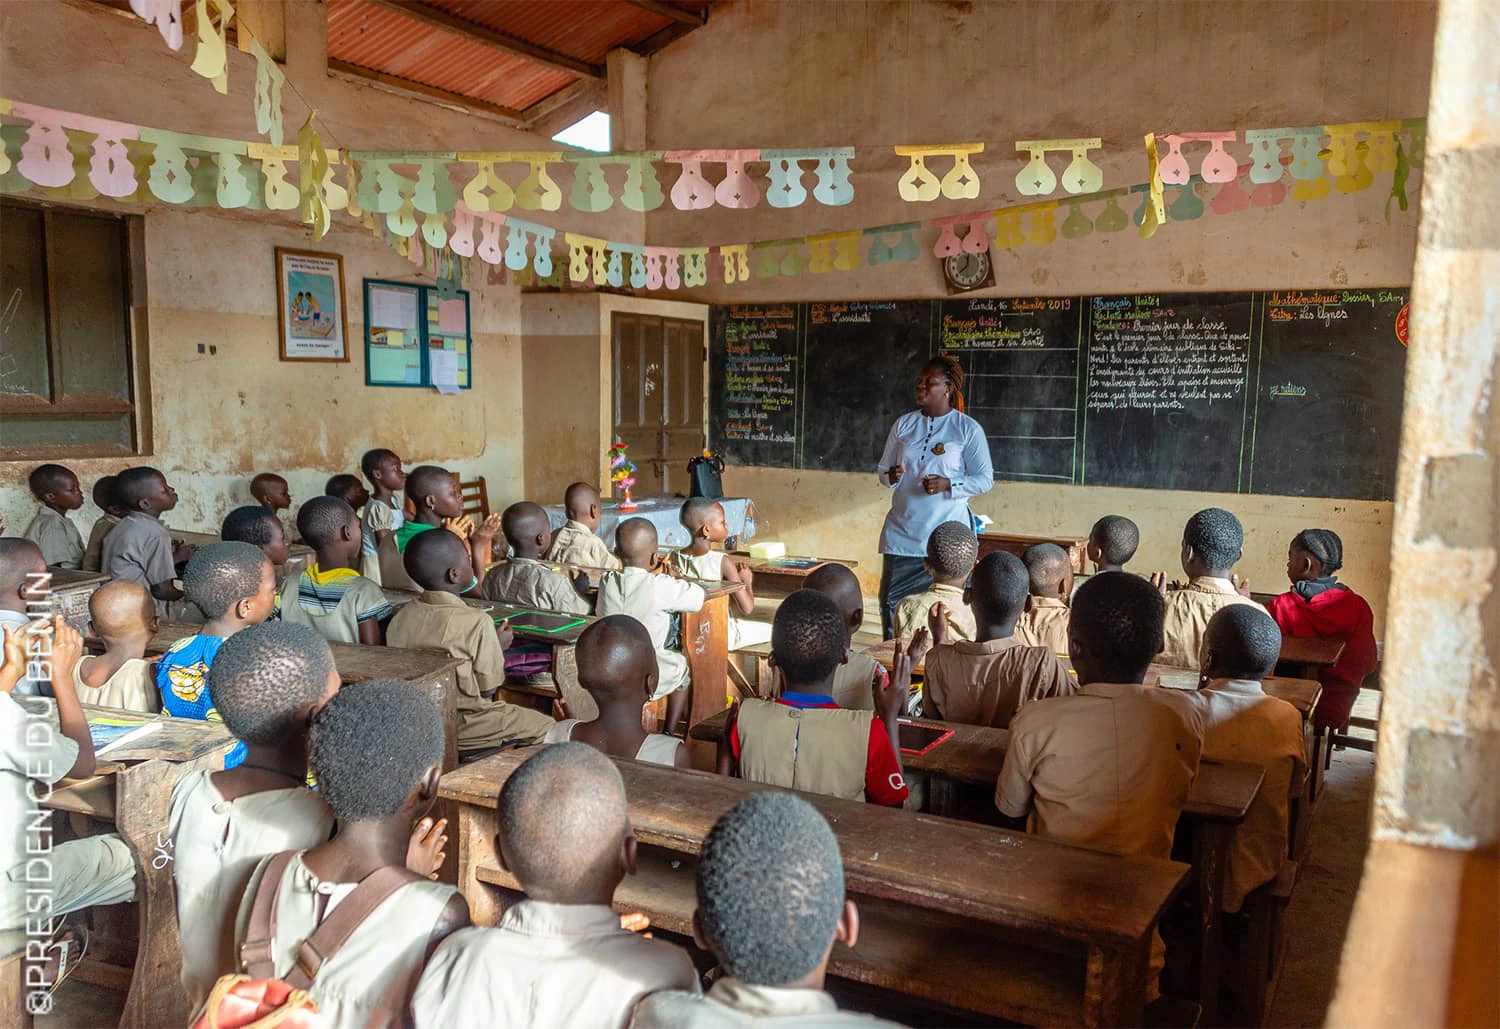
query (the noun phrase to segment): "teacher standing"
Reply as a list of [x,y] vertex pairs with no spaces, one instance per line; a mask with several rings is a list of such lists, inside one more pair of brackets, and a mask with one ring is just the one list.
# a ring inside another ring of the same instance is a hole
[[919,372],[914,392],[918,410],[900,416],[891,427],[879,465],[879,482],[893,490],[892,505],[881,532],[880,551],[883,556],[880,603],[883,638],[891,638],[894,610],[903,597],[927,590],[933,582],[925,567],[928,538],[937,526],[949,520],[973,525],[967,498],[989,492],[995,484],[987,437],[979,423],[964,413],[962,369],[956,359],[942,355],[929,361]]

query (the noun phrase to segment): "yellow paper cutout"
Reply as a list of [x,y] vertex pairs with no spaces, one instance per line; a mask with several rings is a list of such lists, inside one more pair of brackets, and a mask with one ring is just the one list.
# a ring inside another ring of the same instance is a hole
[[[898,182],[898,195],[909,202],[928,202],[936,199],[940,194],[950,199],[971,199],[978,196],[981,182],[969,162],[970,155],[984,151],[984,142],[932,146],[894,146],[894,153],[910,158],[909,168]],[[926,165],[926,159],[935,156],[951,156],[954,160],[954,167],[939,181]]]
[[1158,152],[1154,133],[1147,133],[1144,138],[1149,167],[1149,201],[1148,214],[1137,231],[1141,238],[1149,238],[1154,235],[1158,227],[1166,221],[1165,209]]
[[[218,93],[227,95],[227,28],[234,15],[234,9],[229,0],[196,0],[196,17],[198,32],[198,44],[191,70],[210,80]],[[211,2],[219,14],[217,29],[209,18],[208,8]]]
[[311,226],[314,240],[324,238],[329,228],[331,215],[322,193],[323,182],[329,171],[329,161],[313,122],[317,110],[312,110],[298,134],[299,192],[301,221]]

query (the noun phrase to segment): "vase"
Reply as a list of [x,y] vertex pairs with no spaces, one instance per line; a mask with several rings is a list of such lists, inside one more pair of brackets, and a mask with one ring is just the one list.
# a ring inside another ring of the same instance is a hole
[[623,490],[623,496],[618,509],[625,511],[635,510],[638,507],[632,498],[630,489],[627,488]]

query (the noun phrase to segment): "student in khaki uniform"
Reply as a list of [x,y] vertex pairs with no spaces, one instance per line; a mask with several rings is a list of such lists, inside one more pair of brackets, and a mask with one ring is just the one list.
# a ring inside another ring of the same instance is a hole
[[[334,838],[304,851],[285,851],[262,860],[253,872],[237,917],[235,938],[243,969],[254,978],[301,976],[327,1029],[354,1029],[407,1023],[410,998],[426,957],[451,933],[470,924],[467,905],[453,886],[431,880],[405,867],[411,827],[429,812],[436,798],[444,749],[442,718],[432,699],[406,682],[372,681],[337,693],[314,718],[310,758],[320,791],[337,818]],[[331,956],[308,975],[298,955],[324,922],[335,917],[344,903],[361,907],[382,896]]]
[[975,641],[948,641],[945,604],[934,605],[930,618],[931,650],[927,651],[929,631],[919,631],[910,654],[914,666],[926,657],[923,705],[927,717],[1007,729],[1017,711],[1029,702],[1076,693],[1077,685],[1064,662],[1048,648],[1022,644],[1013,633],[1017,620],[1030,605],[1028,572],[1020,559],[1007,552],[992,552],[977,565],[965,594],[978,629]]
[[1249,597],[1249,583],[1232,574],[1233,565],[1242,557],[1243,530],[1240,522],[1233,514],[1223,509],[1209,508],[1196,513],[1185,525],[1180,562],[1190,581],[1184,587],[1169,587],[1165,572],[1155,572],[1151,581],[1166,598],[1164,630],[1165,642],[1158,661],[1167,665],[1198,670],[1202,665],[1202,642],[1209,621],[1220,608],[1235,604],[1251,605],[1264,612],[1262,607]]
[[1059,656],[1068,654],[1069,622],[1070,613],[1067,600],[1073,595],[1073,569],[1066,551],[1054,544],[1044,543],[1028,548],[1022,559],[1029,575],[1030,605],[1017,622],[1015,634],[1026,645],[1045,647]]
[[102,567],[102,550],[105,539],[113,529],[129,512],[119,501],[116,491],[117,476],[107,474],[96,481],[91,494],[94,505],[102,512],[92,526],[80,567],[84,571],[99,572]]
[[165,619],[184,612],[185,605],[177,604],[185,596],[175,583],[177,566],[186,563],[195,548],[189,544],[175,545],[161,519],[162,514],[175,508],[178,495],[159,470],[145,466],[124,469],[117,477],[116,494],[128,513],[107,537],[102,548],[102,570],[112,578],[135,582],[147,589],[157,603],[158,614]]
[[925,568],[934,583],[924,592],[904,597],[896,606],[893,618],[894,638],[904,646],[908,645],[918,630],[926,626],[930,609],[936,603],[943,602],[947,604],[951,638],[966,640],[974,639],[975,627],[971,614],[963,601],[964,586],[974,566],[978,551],[977,539],[970,525],[956,521],[940,523],[929,536]]
[[545,510],[535,503],[523,501],[510,505],[504,512],[501,522],[503,532],[512,552],[510,559],[494,566],[484,577],[481,592],[485,598],[519,606],[575,614],[590,614],[590,604],[584,593],[588,584],[587,576],[580,572],[577,580],[571,580],[541,560],[551,542],[550,527]]
[[728,629],[728,649],[735,650],[766,643],[770,638],[770,625],[763,621],[754,621],[749,618],[754,612],[753,574],[749,568],[737,565],[727,554],[711,549],[714,544],[722,545],[728,536],[723,507],[718,501],[706,498],[692,498],[685,502],[680,512],[680,521],[692,536],[692,543],[672,556],[674,571],[681,575],[710,582],[742,583],[743,588],[731,595]]
[[85,656],[73,669],[74,686],[81,703],[154,714],[161,709],[161,698],[155,682],[154,662],[145,660],[146,647],[160,625],[150,594],[137,584],[124,581],[111,581],[98,588],[89,598],[90,634],[104,639],[105,653],[97,657]]
[[70,470],[60,464],[44,464],[34,468],[29,477],[30,490],[41,506],[21,535],[38,545],[48,566],[79,570],[84,554],[84,545],[78,528],[67,516],[69,512],[79,510],[83,504],[83,496],[77,476]]
[[358,516],[344,500],[326,495],[307,502],[297,511],[298,534],[316,550],[314,564],[286,581],[278,595],[278,608],[282,622],[309,626],[330,642],[377,646],[384,644],[385,626],[394,612],[380,586],[359,574],[363,534]]
[[464,541],[452,532],[442,530],[423,533],[409,541],[404,556],[405,570],[425,591],[397,611],[386,632],[389,647],[436,648],[461,661],[458,670],[458,747],[461,760],[473,760],[510,745],[540,743],[552,726],[552,719],[536,711],[505,702],[496,695],[505,682],[504,648],[512,636],[508,626],[496,627],[489,613],[465,603],[459,595],[472,589],[475,578]]
[[827,693],[845,646],[844,620],[830,598],[805,588],[788,596],[777,609],[773,627],[771,666],[780,678],[772,700],[747,699],[731,710],[719,756],[719,773],[788,788],[899,808],[909,793],[902,774],[897,720],[908,699],[911,663],[898,646],[894,682],[875,699],[876,712],[841,709]]
[[363,540],[363,574],[378,585],[382,584],[379,551],[380,544],[395,545],[395,534],[404,522],[404,512],[399,494],[405,481],[401,458],[390,449],[376,448],[366,452],[361,458],[361,470],[371,486],[370,498],[364,507],[362,516]]
[[616,570],[623,567],[619,557],[611,552],[608,546],[598,534],[601,519],[600,506],[600,494],[597,488],[589,483],[575,482],[567,488],[564,500],[567,522],[552,535],[551,543],[545,557],[551,563]]
[[1139,528],[1130,518],[1117,515],[1108,515],[1098,519],[1091,529],[1087,544],[1086,555],[1096,573],[1108,571],[1123,571],[1125,565],[1135,554],[1139,545]]
[[613,763],[597,750],[579,743],[563,743],[543,749],[518,767],[501,788],[498,801],[496,849],[501,865],[517,878],[527,898],[508,907],[495,928],[468,928],[450,935],[431,956],[412,1001],[417,1029],[503,1026],[512,1029],[622,1029],[642,997],[661,990],[698,991],[698,976],[685,951],[667,942],[643,937],[625,929],[610,904],[621,881],[635,871],[636,843],[631,830],[623,781]]
[[892,1026],[868,1015],[838,1012],[835,1001],[823,988],[833,944],[856,948],[860,918],[854,901],[846,899],[840,846],[824,818],[806,800],[781,792],[754,794],[725,813],[705,838],[695,872],[697,904],[692,923],[695,942],[715,956],[723,973],[705,996],[693,991],[663,991],[647,997],[636,1010],[631,1029],[747,1029],[774,1026],[825,1029]]
[[261,859],[284,850],[309,848],[329,840],[334,819],[321,795],[306,788],[308,736],[312,718],[339,688],[340,681],[326,641],[309,627],[268,622],[248,627],[226,641],[209,672],[211,688],[226,728],[245,746],[245,762],[229,770],[193,772],[181,778],[173,788],[168,811],[168,834],[173,844],[173,875],[182,943],[182,982],[195,1007],[203,1002],[219,976],[233,971],[238,963],[233,947],[234,918],[252,873]]
[[804,579],[804,587],[822,593],[831,599],[845,619],[846,639],[844,660],[836,669],[829,694],[841,708],[856,710],[873,710],[875,691],[882,690],[888,685],[889,677],[884,667],[867,654],[852,650],[853,637],[863,625],[864,603],[858,579],[849,567],[831,562],[815,570]]
[[1232,605],[1213,615],[1205,635],[1204,686],[1193,696],[1205,716],[1204,758],[1250,762],[1264,766],[1266,777],[1243,822],[1235,828],[1223,905],[1227,912],[1239,912],[1248,893],[1277,876],[1288,851],[1289,803],[1294,783],[1299,786],[1306,766],[1301,717],[1291,704],[1265,694],[1260,682],[1275,669],[1283,636],[1269,615],[1249,605]]
[[701,610],[706,598],[702,588],[662,573],[657,531],[652,523],[642,518],[630,518],[616,528],[616,541],[624,566],[622,570],[603,573],[599,586],[596,610],[601,617],[616,614],[630,615],[646,627],[657,653],[659,679],[653,700],[668,697],[665,728],[668,734],[673,734],[687,704],[689,675],[686,657],[678,650],[669,649],[666,644],[674,614]]

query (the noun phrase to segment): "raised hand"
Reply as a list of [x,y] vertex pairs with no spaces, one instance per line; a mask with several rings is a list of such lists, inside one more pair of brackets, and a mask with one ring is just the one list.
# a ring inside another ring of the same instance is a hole
[[436,880],[445,859],[447,838],[446,832],[447,820],[424,817],[414,826],[409,841],[405,864],[408,870],[432,880]]

